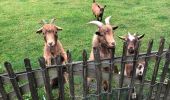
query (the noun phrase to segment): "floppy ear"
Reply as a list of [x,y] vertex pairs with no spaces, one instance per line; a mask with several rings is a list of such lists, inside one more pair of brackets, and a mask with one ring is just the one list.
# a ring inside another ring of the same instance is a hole
[[127,39],[123,36],[118,36],[119,38],[125,41]]
[[119,27],[117,26],[112,26],[112,29],[115,30]]
[[142,34],[142,35],[137,36],[139,40],[143,38],[145,35],[146,34]]
[[37,33],[42,33],[42,29],[44,29],[42,27],[35,32]]
[[104,10],[106,6],[107,5],[104,5]]
[[101,8],[100,5],[97,4],[98,7]]
[[57,30],[60,31],[64,29],[58,26],[56,26]]

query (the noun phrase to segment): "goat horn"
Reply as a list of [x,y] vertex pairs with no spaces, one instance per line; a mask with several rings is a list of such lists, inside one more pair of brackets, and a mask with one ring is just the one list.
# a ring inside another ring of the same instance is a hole
[[128,36],[131,36],[131,34],[132,33],[128,32]]
[[90,21],[89,24],[94,24],[98,26],[98,27],[102,27],[103,25],[103,23],[98,21]]
[[53,24],[56,19],[54,17],[52,20],[51,18],[50,24]]
[[146,35],[144,34],[143,34],[138,36],[137,35],[138,39],[144,38],[143,37]]
[[43,24],[47,24],[47,23],[43,18],[40,23]]
[[106,18],[105,17],[105,22],[106,24],[110,24],[110,20],[111,16],[110,16]]
[[127,39],[123,36],[119,36],[117,37],[123,40]]

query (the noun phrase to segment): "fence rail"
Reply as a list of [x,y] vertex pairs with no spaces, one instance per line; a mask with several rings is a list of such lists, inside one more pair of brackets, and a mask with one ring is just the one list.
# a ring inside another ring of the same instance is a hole
[[[113,48],[112,52],[113,52],[111,59],[105,59],[101,60],[99,54],[98,49],[94,49],[94,53],[95,61],[87,61],[87,52],[84,50],[82,54],[83,60],[84,61],[72,62],[71,53],[67,50],[68,62],[65,64],[61,64],[59,57],[55,58],[57,65],[46,66],[45,63],[44,58],[39,59],[40,69],[32,69],[31,63],[28,58],[24,59],[25,67],[26,71],[15,73],[12,68],[12,66],[9,62],[5,62],[4,66],[7,70],[8,74],[0,74],[0,100],[13,100],[13,98],[18,98],[19,100],[23,100],[23,94],[30,93],[32,100],[36,100],[40,99],[38,95],[38,88],[45,86],[46,95],[46,99],[50,100],[54,99],[54,98],[50,84],[50,80],[53,78],[58,77],[60,81],[59,82],[59,99],[64,100],[65,98],[64,80],[62,68],[67,67],[68,68],[67,72],[69,73],[69,91],[70,91],[69,95],[71,100],[75,100],[76,98],[80,98],[84,100],[89,100],[91,96],[95,96],[98,100],[102,100],[102,94],[106,94],[108,100],[112,100],[114,98],[117,100],[122,100],[122,93],[126,92],[126,99],[130,100],[134,98],[131,96],[137,94],[138,100],[143,100],[146,89],[144,88],[146,87],[150,90],[146,92],[149,94],[145,99],[152,100],[152,99],[157,100],[170,100],[170,94],[169,92],[170,88],[170,73],[169,69],[170,59],[170,48],[164,50],[164,44],[165,40],[162,38],[160,42],[159,51],[152,51],[153,39],[148,44],[148,49],[146,53],[139,53],[139,50],[137,50],[134,56],[126,56],[125,53],[128,44],[124,43],[124,47],[123,51],[124,51],[121,57],[116,57],[114,54],[115,52]],[[134,75],[135,73],[137,62],[143,60],[141,61],[145,61],[145,65],[143,77],[142,81],[135,79]],[[82,96],[77,96],[75,92],[75,85],[74,81],[76,75],[82,77],[83,83],[83,92]],[[89,91],[87,81],[87,77],[91,78],[95,78],[97,82],[96,93],[91,94]],[[123,75],[124,71],[125,63],[133,63],[133,73],[132,78],[129,78]],[[150,60],[155,60],[154,71],[151,80],[146,80],[146,75]],[[104,92],[101,87],[101,80],[108,80],[109,85],[108,91]],[[164,63],[161,74],[160,80],[156,80],[161,61],[165,62]],[[120,66],[120,74],[112,73],[115,65]],[[11,84],[14,90],[9,92],[5,89],[6,84]],[[113,88],[112,84],[113,80],[119,85]],[[102,68],[109,67],[110,71],[103,71]],[[23,81],[25,80],[28,82],[23,84],[18,83]],[[113,92],[117,91],[114,93],[115,97],[113,97]],[[135,89],[139,89],[137,93]],[[140,47],[140,42],[139,45]]]

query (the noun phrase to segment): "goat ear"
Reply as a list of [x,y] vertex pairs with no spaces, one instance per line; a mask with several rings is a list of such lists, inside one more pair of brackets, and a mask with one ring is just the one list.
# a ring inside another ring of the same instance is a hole
[[123,36],[118,36],[119,38],[125,41],[127,39]]
[[100,8],[101,8],[99,4],[96,5]]
[[112,26],[112,29],[115,30],[119,27],[117,26]]
[[139,40],[143,38],[145,35],[146,34],[142,34],[142,35],[137,36]]
[[60,31],[64,29],[58,26],[56,26],[57,30]]
[[104,10],[106,6],[107,5],[104,5]]
[[35,32],[37,33],[42,33],[42,29],[44,29],[42,27]]

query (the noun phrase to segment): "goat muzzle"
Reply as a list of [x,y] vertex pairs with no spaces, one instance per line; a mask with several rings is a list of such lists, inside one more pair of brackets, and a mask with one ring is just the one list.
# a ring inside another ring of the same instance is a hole
[[135,51],[132,47],[128,49],[129,54],[134,54]]

